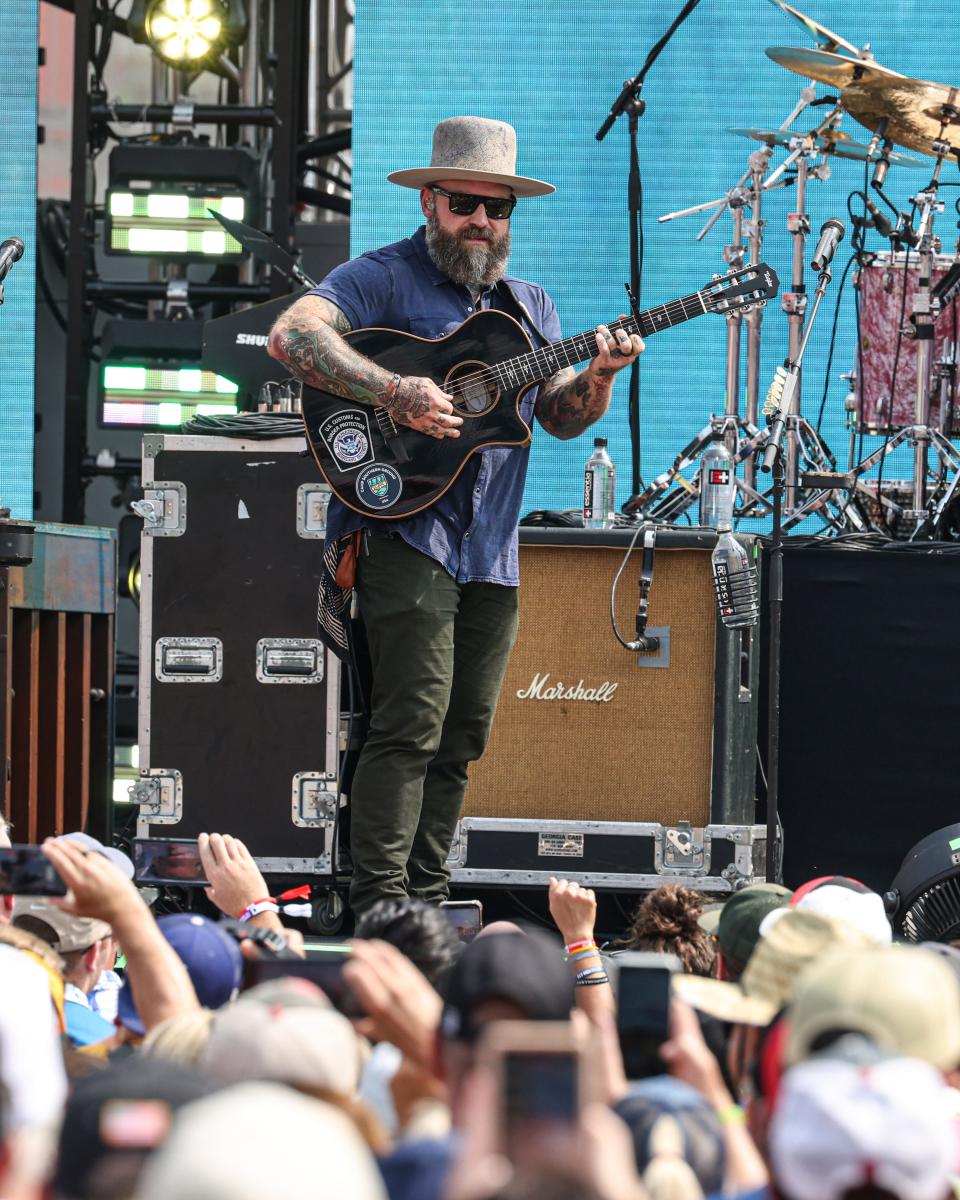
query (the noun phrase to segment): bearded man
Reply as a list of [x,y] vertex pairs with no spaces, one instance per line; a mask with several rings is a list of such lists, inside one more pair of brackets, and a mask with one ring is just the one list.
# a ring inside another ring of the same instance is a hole
[[[471,456],[451,487],[430,507],[398,521],[371,521],[333,498],[329,507],[324,564],[342,588],[352,584],[366,632],[373,672],[369,729],[350,792],[351,908],[359,914],[384,897],[408,895],[438,903],[449,895],[446,862],[458,821],[469,765],[485,748],[517,623],[518,554],[516,537],[530,446],[491,447]],[[430,339],[445,336],[481,309],[498,308],[519,320],[535,348],[562,338],[555,306],[541,286],[505,274],[510,245],[510,218],[517,201],[550,193],[553,185],[516,174],[516,135],[512,125],[466,115],[443,120],[435,129],[430,166],[392,172],[389,182],[418,190],[426,225],[411,236],[342,265],[283,313],[271,332],[268,351],[311,387],[387,409],[395,421],[435,439],[458,438],[461,422],[450,397],[431,377],[395,375],[353,349],[340,335],[361,328],[388,328]],[[521,398],[520,416],[564,440],[577,436],[608,410],[614,376],[644,349],[640,337],[598,326],[596,355],[580,374],[567,367]],[[355,576],[346,573],[343,550],[355,546]]]

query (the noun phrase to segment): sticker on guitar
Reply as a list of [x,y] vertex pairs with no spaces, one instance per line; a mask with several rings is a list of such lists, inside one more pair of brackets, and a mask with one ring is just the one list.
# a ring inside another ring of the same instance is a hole
[[370,509],[379,510],[389,508],[397,502],[403,492],[403,479],[393,467],[383,463],[375,462],[366,467],[358,474],[355,485],[356,493],[360,501]]
[[326,418],[319,427],[318,432],[335,463],[341,471],[350,471],[373,459],[372,443],[368,419],[365,414],[355,409],[342,409]]

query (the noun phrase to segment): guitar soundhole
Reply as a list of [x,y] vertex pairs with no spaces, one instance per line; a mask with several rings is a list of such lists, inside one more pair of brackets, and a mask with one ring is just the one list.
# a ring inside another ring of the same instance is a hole
[[486,364],[478,361],[468,361],[459,364],[448,373],[444,381],[444,390],[453,396],[454,409],[463,417],[477,417],[489,412],[496,404],[499,397],[499,390],[494,380],[490,378],[491,373]]

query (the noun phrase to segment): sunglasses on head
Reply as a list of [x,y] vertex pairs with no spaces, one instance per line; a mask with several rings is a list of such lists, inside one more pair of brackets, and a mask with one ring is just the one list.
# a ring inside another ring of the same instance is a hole
[[459,216],[468,216],[475,212],[478,206],[482,204],[489,219],[507,219],[516,205],[516,197],[490,197],[458,192],[451,192],[431,184],[430,191],[447,197],[450,213]]

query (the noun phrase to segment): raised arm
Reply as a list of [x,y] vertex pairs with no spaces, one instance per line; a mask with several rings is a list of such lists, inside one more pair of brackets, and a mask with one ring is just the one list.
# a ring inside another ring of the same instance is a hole
[[535,414],[542,427],[560,440],[568,440],[578,436],[605,414],[610,404],[613,382],[617,373],[632,362],[645,348],[638,334],[630,335],[621,327],[614,333],[604,324],[596,330],[598,352],[585,370],[577,373],[571,367],[560,371],[542,385],[536,401]]
[[429,378],[393,374],[352,348],[342,335],[350,331],[350,324],[344,313],[333,303],[320,296],[306,294],[281,314],[271,330],[267,348],[270,355],[287,366],[290,372],[309,386],[363,403],[386,408],[397,422],[437,438],[458,437],[462,419],[454,413],[450,397]]

